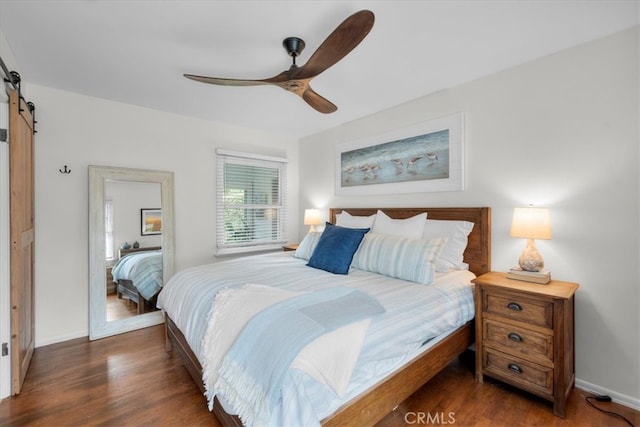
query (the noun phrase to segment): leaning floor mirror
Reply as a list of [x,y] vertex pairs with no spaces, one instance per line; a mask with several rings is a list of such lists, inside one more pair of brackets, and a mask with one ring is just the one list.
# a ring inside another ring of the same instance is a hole
[[155,299],[163,284],[173,275],[175,267],[173,200],[173,172],[89,165],[89,338],[93,340],[162,323],[163,319],[162,312],[155,307]]

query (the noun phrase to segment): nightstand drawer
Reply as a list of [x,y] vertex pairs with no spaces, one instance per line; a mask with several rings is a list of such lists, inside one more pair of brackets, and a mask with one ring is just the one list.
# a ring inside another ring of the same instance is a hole
[[507,353],[521,356],[549,367],[553,368],[553,335],[547,335],[526,329],[488,319],[483,319],[483,338],[485,346],[490,346]]
[[537,299],[530,299],[516,293],[489,291],[484,294],[483,308],[485,313],[491,313],[526,323],[553,329],[553,303],[549,301]]
[[522,388],[544,396],[549,396],[553,395],[553,369],[528,362],[522,359],[515,357],[489,349],[485,349],[483,356],[484,361],[483,365],[486,372],[493,375],[498,378]]

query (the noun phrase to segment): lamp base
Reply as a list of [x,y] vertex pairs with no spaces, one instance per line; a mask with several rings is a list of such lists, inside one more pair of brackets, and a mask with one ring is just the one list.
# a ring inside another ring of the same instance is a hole
[[535,245],[535,239],[528,239],[526,248],[522,253],[519,258],[519,265],[522,270],[532,272],[537,272],[543,269],[544,265],[544,262],[541,255],[537,249]]

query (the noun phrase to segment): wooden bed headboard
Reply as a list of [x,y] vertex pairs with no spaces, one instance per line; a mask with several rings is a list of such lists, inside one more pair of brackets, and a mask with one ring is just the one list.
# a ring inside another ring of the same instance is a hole
[[150,247],[143,247],[135,248],[123,249],[119,249],[119,258],[121,258],[126,255],[133,253],[140,252],[149,251],[153,251],[162,249],[161,246],[154,246]]
[[344,211],[355,216],[367,216],[375,214],[380,209],[391,218],[400,219],[405,219],[427,211],[427,219],[444,220],[462,220],[471,222],[475,224],[468,238],[468,244],[464,254],[464,262],[469,263],[469,270],[478,275],[491,271],[491,212],[489,207],[475,207],[471,208],[331,208],[329,222],[336,224],[336,215]]

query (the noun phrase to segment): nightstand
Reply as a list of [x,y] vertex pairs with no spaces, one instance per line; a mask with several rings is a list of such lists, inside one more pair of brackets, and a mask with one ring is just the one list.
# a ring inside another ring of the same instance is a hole
[[297,244],[290,244],[282,246],[283,251],[287,252],[290,251],[296,251],[299,245]]
[[575,375],[574,332],[574,296],[579,284],[554,280],[544,285],[508,279],[506,273],[490,272],[475,279],[476,315],[476,380],[481,383],[486,375],[552,401],[554,414],[564,418],[566,400],[574,385]]

